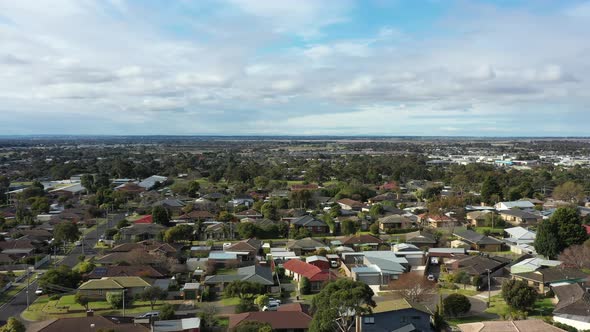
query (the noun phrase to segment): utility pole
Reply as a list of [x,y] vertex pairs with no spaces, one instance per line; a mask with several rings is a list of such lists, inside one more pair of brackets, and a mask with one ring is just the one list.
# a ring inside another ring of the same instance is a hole
[[27,304],[27,309],[25,310],[29,310],[29,306],[30,302],[29,297],[30,279],[30,267],[27,267],[27,286],[26,290]]
[[491,295],[491,285],[490,274],[491,270],[489,269],[486,270],[488,276],[487,280],[488,284],[488,298],[487,305],[488,309],[490,307]]

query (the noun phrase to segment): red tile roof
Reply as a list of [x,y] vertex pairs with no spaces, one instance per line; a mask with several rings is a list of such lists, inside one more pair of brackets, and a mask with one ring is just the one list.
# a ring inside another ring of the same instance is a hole
[[380,190],[388,190],[395,191],[399,189],[399,186],[397,182],[388,182],[379,187]]
[[241,323],[245,321],[254,321],[267,323],[271,326],[273,330],[296,329],[308,329],[311,321],[312,317],[305,313],[294,311],[265,311],[261,312],[250,312],[233,315],[230,316],[229,329],[233,329]]
[[134,221],[135,224],[149,224],[153,223],[152,215],[146,215]]
[[283,267],[287,270],[291,271],[307,278],[311,281],[324,281],[332,279],[336,279],[337,277],[334,273],[326,271],[322,271],[319,267],[302,261],[297,259],[292,259],[284,263]]
[[359,235],[354,235],[346,237],[341,240],[342,244],[360,244],[379,243],[384,243],[382,242],[384,241],[379,238],[369,234],[363,234]]
[[291,186],[291,190],[293,191],[308,190],[316,190],[320,187],[316,184],[295,184]]
[[344,198],[337,201],[338,203],[346,205],[353,207],[362,207],[363,205],[361,202],[347,198]]
[[585,229],[588,235],[589,234],[590,236],[590,225],[583,225],[583,226]]

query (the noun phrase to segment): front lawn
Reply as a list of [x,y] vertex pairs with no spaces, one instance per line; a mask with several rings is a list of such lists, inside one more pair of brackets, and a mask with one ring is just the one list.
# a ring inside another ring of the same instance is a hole
[[459,294],[467,296],[474,296],[478,294],[478,291],[474,290],[462,289],[463,288],[456,289],[440,288],[439,291],[442,294]]
[[221,299],[221,303],[225,306],[235,306],[239,304],[240,300],[238,297],[230,297],[228,298],[223,298]]
[[458,324],[462,324],[479,322],[491,320],[489,318],[478,316],[469,316],[467,317],[449,318],[445,318],[446,322],[451,326],[457,326]]

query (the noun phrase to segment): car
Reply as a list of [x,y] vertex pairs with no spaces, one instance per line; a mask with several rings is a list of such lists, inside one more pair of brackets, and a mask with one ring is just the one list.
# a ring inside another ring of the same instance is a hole
[[275,302],[274,303],[270,303],[270,301],[268,305],[263,307],[262,310],[263,311],[277,311],[280,304]]
[[272,298],[273,297],[269,298],[269,303],[276,303],[280,305],[281,303],[282,305],[282,301],[280,299]]
[[35,294],[39,296],[43,294],[43,290],[42,288],[38,288],[35,290]]
[[330,261],[330,264],[332,268],[337,268],[339,266],[338,261],[334,260]]
[[158,318],[159,316],[159,312],[148,312],[136,317],[139,318]]
[[436,281],[436,277],[432,274],[430,274],[427,276],[427,280],[432,281]]
[[81,246],[82,244],[82,242],[81,241],[77,241],[73,244],[75,244],[75,246]]

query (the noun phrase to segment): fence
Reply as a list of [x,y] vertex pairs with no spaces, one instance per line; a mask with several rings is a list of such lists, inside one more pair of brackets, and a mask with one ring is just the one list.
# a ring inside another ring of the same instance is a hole
[[34,268],[36,269],[50,261],[51,256],[50,255],[46,255],[46,256],[42,258],[42,259],[38,261],[34,264]]

